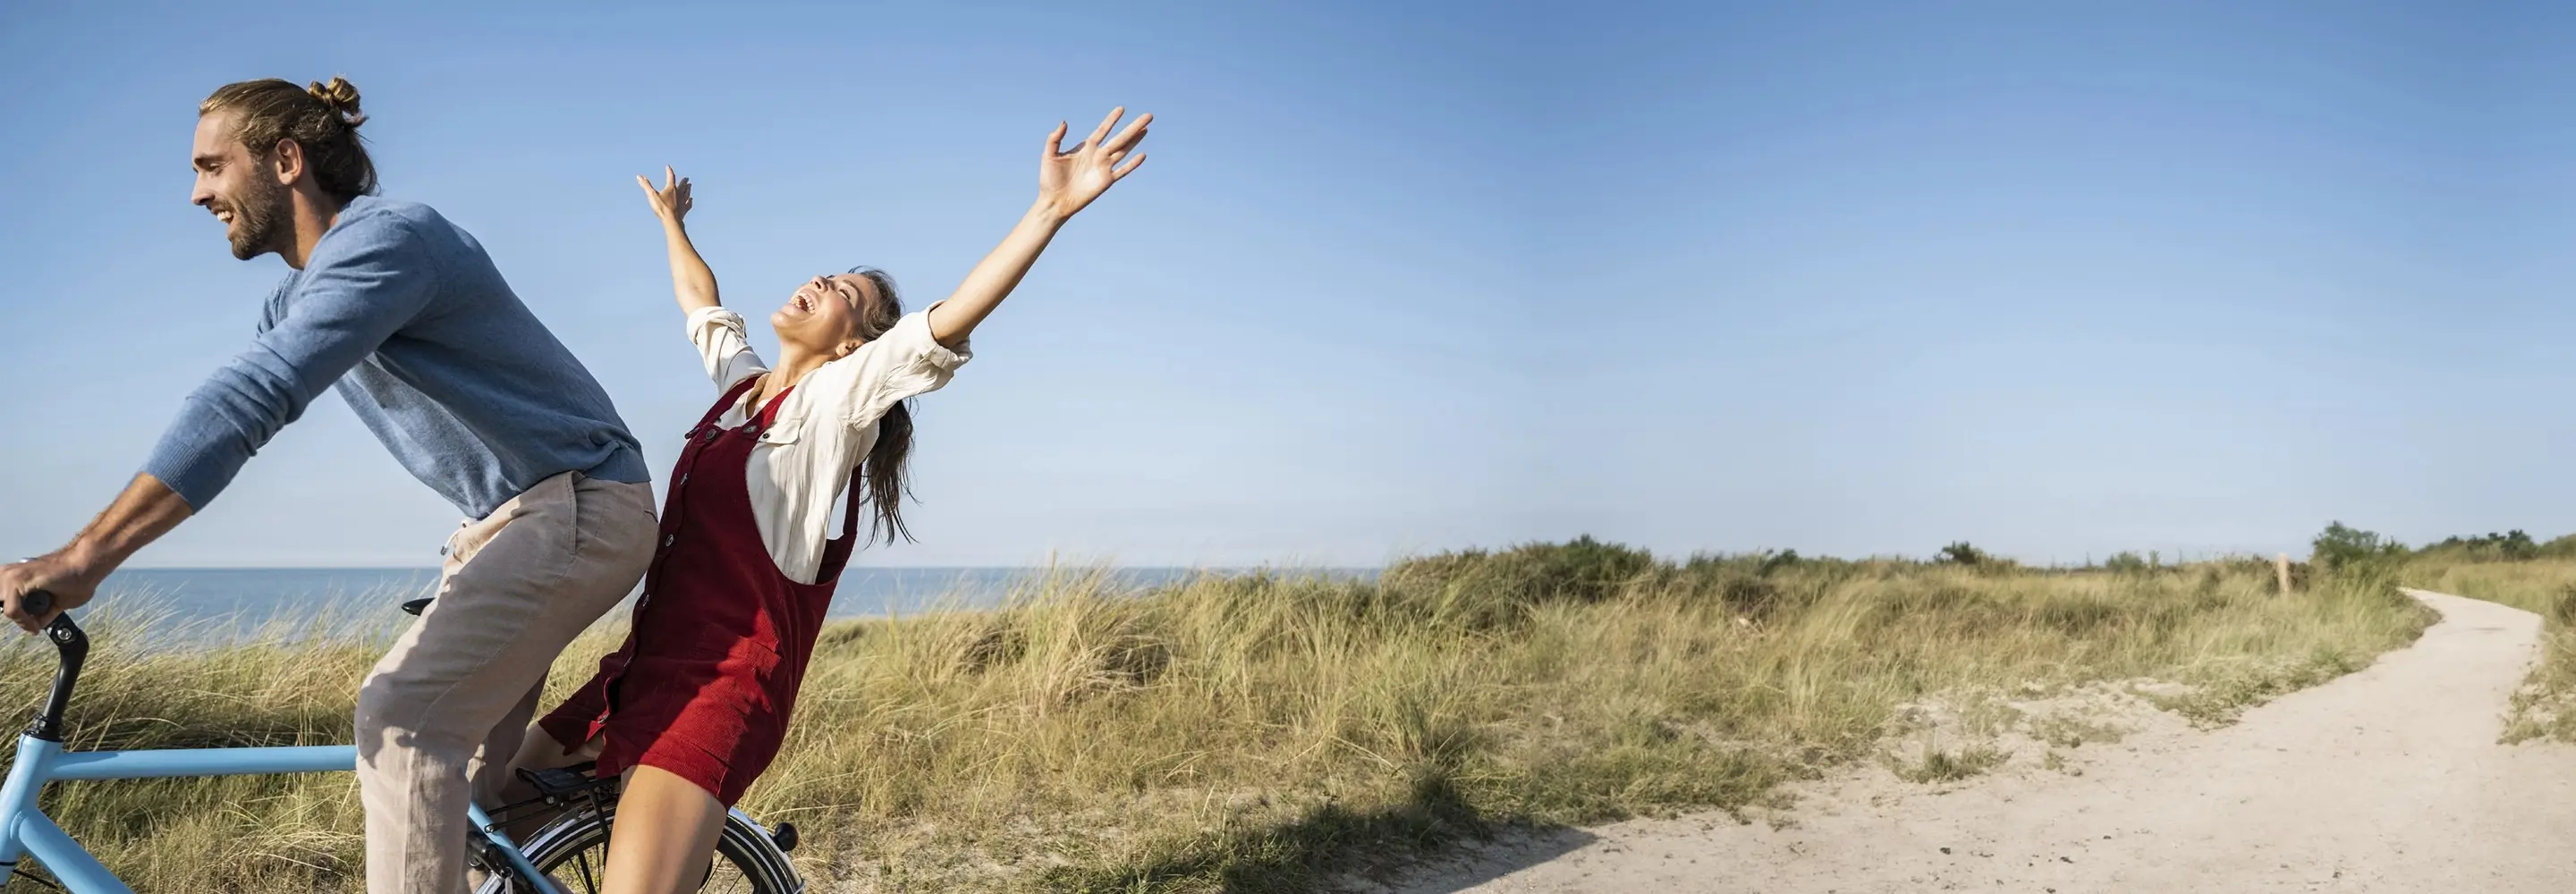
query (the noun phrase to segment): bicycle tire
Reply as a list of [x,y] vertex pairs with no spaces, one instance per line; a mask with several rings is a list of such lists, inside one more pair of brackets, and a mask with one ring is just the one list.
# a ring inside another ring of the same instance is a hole
[[[767,830],[738,810],[730,810],[715,855],[700,890],[720,894],[802,894],[805,885]],[[563,894],[597,894],[616,805],[612,802],[602,810],[582,809],[548,825],[522,847],[531,864],[554,881]],[[522,894],[528,889],[509,876],[495,875],[480,888],[479,894]]]

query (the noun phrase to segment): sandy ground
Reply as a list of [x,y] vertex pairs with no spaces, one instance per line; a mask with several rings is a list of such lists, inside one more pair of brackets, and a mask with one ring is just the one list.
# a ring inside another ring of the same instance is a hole
[[1362,886],[1402,894],[1582,892],[1832,892],[2017,891],[2040,892],[2576,892],[2576,749],[2550,744],[2498,745],[2508,699],[2536,657],[2540,618],[2499,604],[2413,592],[2444,615],[2417,643],[2353,674],[2252,709],[2236,725],[2201,733],[2176,724],[2138,729],[2117,744],[2081,745],[2055,770],[2020,756],[1992,775],[1945,787],[1904,784],[1881,769],[1803,788],[1784,825],[1706,816],[1512,837],[1398,881]]

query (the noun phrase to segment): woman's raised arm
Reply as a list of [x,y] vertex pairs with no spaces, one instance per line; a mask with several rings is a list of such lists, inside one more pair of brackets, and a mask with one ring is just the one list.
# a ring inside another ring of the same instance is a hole
[[1108,135],[1125,110],[1113,109],[1088,138],[1068,152],[1058,150],[1068,126],[1061,122],[1046,139],[1041,164],[1041,190],[1036,202],[1004,240],[978,263],[953,294],[927,311],[932,337],[951,348],[968,336],[1016,286],[1064,222],[1141,164],[1145,155],[1133,151],[1144,136],[1153,115],[1143,115],[1113,138]]
[[644,175],[637,177],[664,229],[676,297],[684,313],[693,313],[701,309],[720,305],[717,283],[711,270],[689,240],[682,220],[692,206],[689,180],[678,178],[666,165],[666,184],[657,190]]

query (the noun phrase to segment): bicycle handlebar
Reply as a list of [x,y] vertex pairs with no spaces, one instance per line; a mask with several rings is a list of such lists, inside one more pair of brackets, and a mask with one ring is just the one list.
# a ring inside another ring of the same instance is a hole
[[51,611],[55,596],[47,590],[37,589],[23,594],[21,598],[21,610],[31,617],[39,617]]

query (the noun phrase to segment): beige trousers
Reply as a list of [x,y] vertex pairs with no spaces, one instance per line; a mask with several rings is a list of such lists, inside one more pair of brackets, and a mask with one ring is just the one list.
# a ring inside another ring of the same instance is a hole
[[451,536],[438,594],[419,620],[404,633],[364,680],[357,706],[358,775],[365,818],[367,887],[370,894],[456,894],[467,889],[467,809],[470,798],[490,796],[507,781],[508,766],[536,709],[550,665],[571,640],[623,599],[642,577],[655,551],[657,528],[650,485],[607,482],[567,472],[545,480]]

